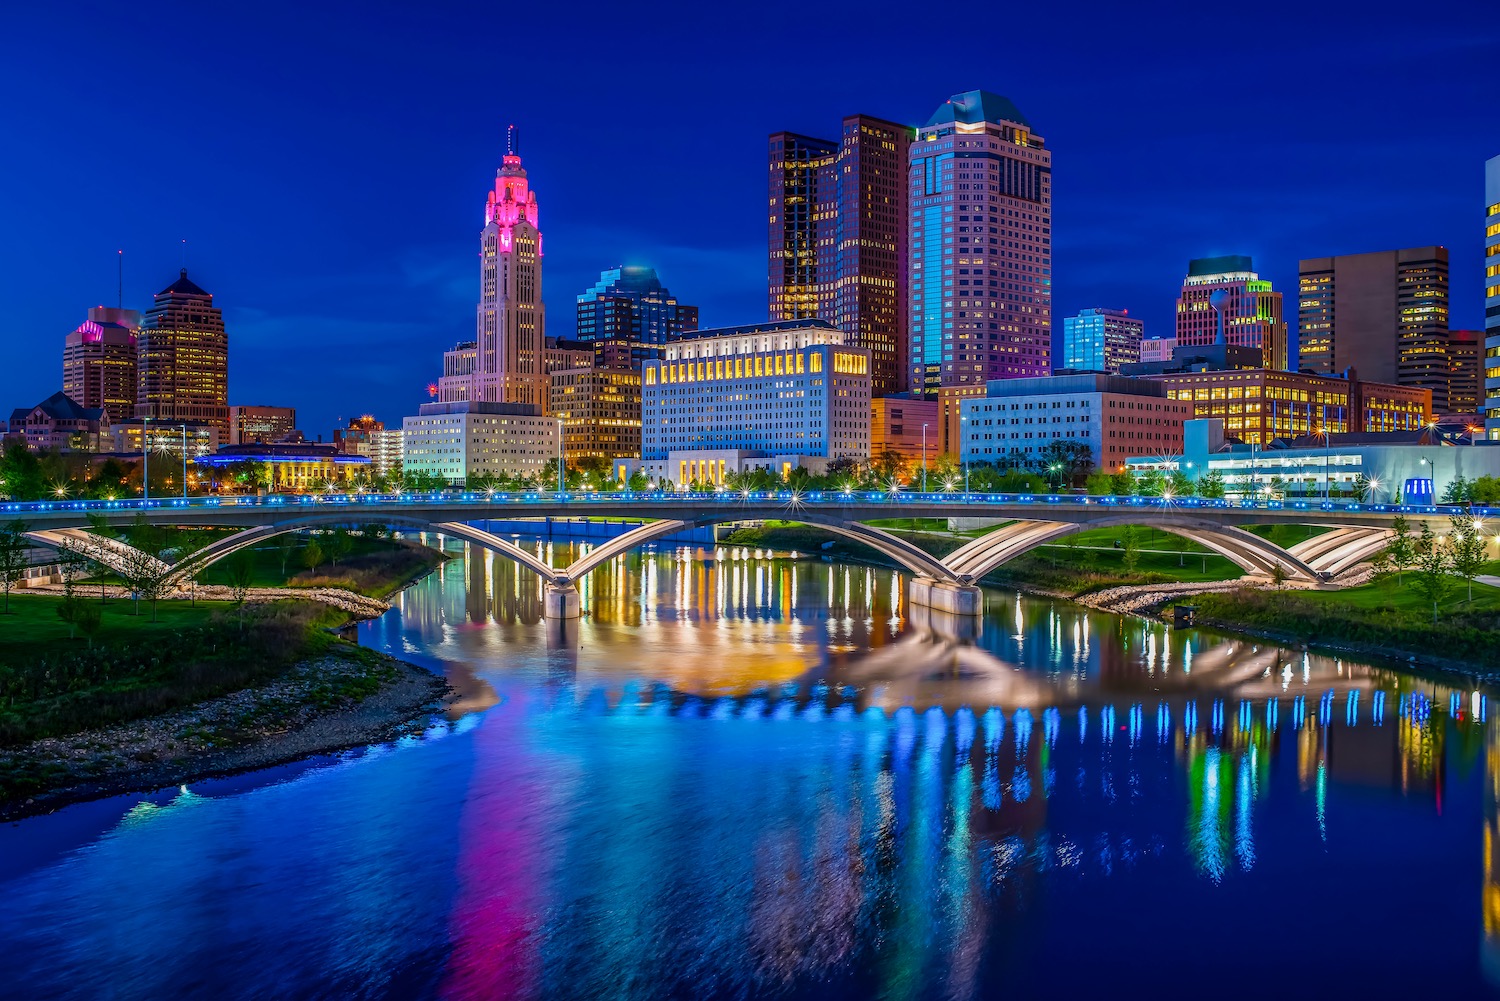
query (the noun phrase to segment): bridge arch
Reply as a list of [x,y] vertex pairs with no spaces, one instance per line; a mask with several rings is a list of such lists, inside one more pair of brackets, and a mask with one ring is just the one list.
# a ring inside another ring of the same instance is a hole
[[[1124,515],[1081,523],[1046,521],[1016,521],[1003,526],[966,544],[942,559],[949,572],[968,582],[978,581],[986,574],[1012,559],[1058,538],[1094,528],[1121,527],[1135,524],[1137,519]],[[1248,573],[1267,576],[1278,566],[1292,578],[1315,582],[1323,579],[1319,570],[1298,556],[1257,535],[1236,527],[1220,525],[1183,516],[1152,519],[1150,525],[1195,542],[1232,561]]]

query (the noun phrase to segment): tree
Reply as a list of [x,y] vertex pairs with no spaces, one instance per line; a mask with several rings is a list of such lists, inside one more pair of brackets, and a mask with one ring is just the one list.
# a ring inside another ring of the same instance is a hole
[[66,601],[72,601],[77,580],[88,572],[94,561],[82,542],[67,537],[57,548],[57,557],[60,573],[62,577]]
[[1113,478],[1110,474],[1103,472],[1094,472],[1089,475],[1085,482],[1085,488],[1087,493],[1094,496],[1110,495],[1113,491]]
[[1404,582],[1404,571],[1415,562],[1417,554],[1416,543],[1411,536],[1408,522],[1404,516],[1398,515],[1393,519],[1391,527],[1395,534],[1383,553],[1390,566],[1398,573],[1398,587]]
[[243,608],[254,577],[254,565],[249,553],[242,551],[233,555],[226,561],[225,578],[232,594],[234,603],[239,614],[241,627],[243,627]]
[[309,539],[302,552],[302,562],[309,571],[315,571],[322,562],[324,557],[323,550],[316,539]]
[[284,579],[287,575],[287,565],[293,552],[298,548],[298,535],[294,532],[287,532],[277,536],[277,550],[280,560],[281,574]]
[[342,526],[337,526],[325,539],[324,551],[336,569],[340,559],[348,555],[353,547],[353,541],[347,530]]
[[1447,599],[1453,590],[1452,565],[1449,552],[1427,523],[1423,521],[1420,534],[1415,543],[1415,562],[1414,585],[1419,594],[1432,603],[1434,625],[1438,619],[1439,604]]
[[1478,477],[1469,483],[1469,499],[1474,503],[1482,505],[1491,505],[1500,504],[1500,477],[1486,475]]
[[81,629],[90,639],[92,645],[92,636],[100,623],[102,616],[101,610],[95,605],[85,602],[74,595],[68,594],[56,609],[57,615],[69,625],[69,640],[75,638],[75,631]]
[[1122,564],[1127,572],[1134,572],[1139,562],[1140,555],[1137,537],[1137,529],[1133,526],[1126,526],[1122,537]]
[[1353,491],[1356,498],[1360,503],[1368,503],[1370,495],[1372,491],[1372,482],[1364,473],[1357,474],[1353,482]]
[[131,593],[135,603],[135,614],[140,615],[139,606],[142,599],[150,601],[152,606],[153,622],[157,620],[157,602],[166,587],[166,580],[169,568],[154,554],[133,547],[123,552],[123,562],[117,571]]
[[23,521],[16,520],[0,527],[0,586],[4,593],[3,614],[9,614],[8,598],[13,588],[25,572],[27,553],[30,547],[25,537],[27,526]]
[[1130,496],[1136,491],[1136,482],[1134,477],[1130,472],[1120,471],[1111,475],[1111,493],[1116,496]]
[[1286,568],[1279,562],[1273,562],[1270,571],[1270,577],[1275,589],[1280,590],[1285,584],[1289,578],[1289,574]]
[[1454,477],[1447,485],[1441,497],[1441,502],[1445,504],[1458,504],[1470,500],[1470,486],[1468,481],[1460,474]]
[[1226,491],[1224,480],[1221,472],[1217,470],[1211,470],[1199,477],[1197,485],[1199,496],[1208,499],[1220,499],[1224,498]]
[[1179,469],[1173,471],[1168,478],[1168,487],[1173,497],[1193,497],[1196,485],[1191,477]]
[[1451,517],[1452,528],[1449,558],[1454,574],[1467,583],[1467,602],[1473,604],[1473,581],[1482,571],[1488,561],[1484,538],[1480,531],[1476,520],[1472,514],[1464,514]]

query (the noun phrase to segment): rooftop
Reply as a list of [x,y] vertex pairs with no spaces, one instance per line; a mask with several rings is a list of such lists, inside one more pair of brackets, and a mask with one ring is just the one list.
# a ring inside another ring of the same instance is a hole
[[955,123],[970,124],[1012,122],[1029,127],[1029,122],[1008,98],[989,92],[977,90],[954,95],[938,108],[926,123],[928,127]]
[[1224,255],[1213,257],[1190,260],[1188,270],[1189,278],[1231,273],[1255,272],[1252,259],[1249,255]]
[[211,298],[211,294],[204,290],[189,279],[187,269],[182,268],[179,279],[158,293],[157,297],[169,295],[185,295]]
[[84,408],[60,390],[33,407],[19,408],[13,411],[10,422],[13,427],[24,423],[35,411],[40,411],[49,418],[55,421],[100,421],[104,416],[105,411],[101,408]]

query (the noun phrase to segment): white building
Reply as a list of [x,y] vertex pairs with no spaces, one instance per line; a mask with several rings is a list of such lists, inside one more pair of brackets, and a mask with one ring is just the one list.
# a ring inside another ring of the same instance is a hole
[[[714,470],[726,452],[743,453],[742,458],[801,457],[797,465],[818,465],[839,458],[864,459],[869,455],[871,382],[869,350],[845,345],[845,333],[820,320],[806,319],[696,332],[663,348],[663,358],[645,362],[642,375],[643,415],[642,462],[689,461],[687,453],[714,453]],[[666,477],[678,483],[676,468],[667,471]]]
[[1175,337],[1144,338],[1140,343],[1138,360],[1142,363],[1171,362],[1177,342]]
[[1191,415],[1191,404],[1167,399],[1165,386],[1155,382],[1108,375],[1080,374],[1044,378],[999,380],[988,382],[985,396],[965,398],[961,404],[961,456],[965,462],[1037,463],[1050,444],[1069,440],[1088,444],[1095,468],[1107,470],[1119,469],[1129,458],[1181,453],[1184,420]]
[[478,475],[534,476],[541,473],[548,460],[557,457],[562,439],[558,421],[542,416],[538,407],[526,404],[461,401],[421,405],[418,416],[404,418],[401,434],[403,470],[408,473],[426,473],[456,484]]
[[404,429],[375,430],[370,433],[369,456],[376,472],[384,474],[403,467]]

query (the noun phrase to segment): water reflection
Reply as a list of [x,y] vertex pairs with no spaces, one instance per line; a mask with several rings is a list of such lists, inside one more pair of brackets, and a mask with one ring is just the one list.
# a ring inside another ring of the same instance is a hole
[[[364,641],[443,667],[462,698],[423,735],[294,772],[114,800],[0,829],[0,939],[8,943],[0,995],[96,997],[674,997],[943,998],[1100,994],[1140,983],[1162,998],[1263,991],[1265,983],[1324,984],[1335,955],[1342,990],[1379,996],[1430,989],[1435,968],[1451,991],[1480,987],[1500,963],[1500,752],[1484,696],[1341,660],[995,592],[979,630],[906,610],[897,574],[745,552],[684,550],[631,555],[582,583],[587,616],[566,632],[542,620],[539,583],[507,562],[469,554],[402,595],[394,613],[361,629]],[[1316,948],[1279,949],[1270,968],[1256,949],[1298,911],[1317,902]]]

